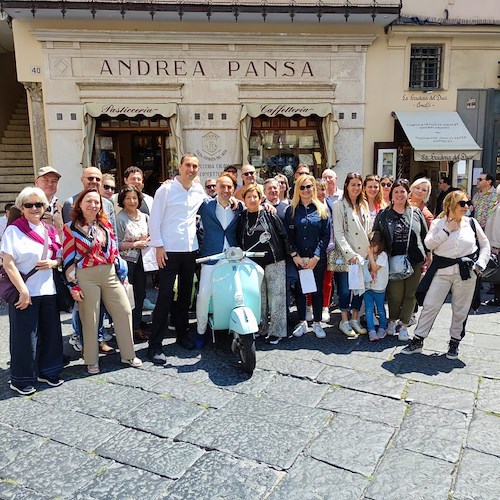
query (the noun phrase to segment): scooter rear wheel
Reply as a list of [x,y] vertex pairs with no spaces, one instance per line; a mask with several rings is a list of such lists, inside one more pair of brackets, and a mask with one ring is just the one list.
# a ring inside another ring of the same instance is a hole
[[255,343],[253,335],[244,335],[239,337],[239,353],[241,361],[243,371],[247,373],[252,374],[255,368],[256,364],[256,352]]

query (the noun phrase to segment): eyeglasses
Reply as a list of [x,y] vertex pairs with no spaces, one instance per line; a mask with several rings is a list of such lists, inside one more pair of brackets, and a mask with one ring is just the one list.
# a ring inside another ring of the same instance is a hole
[[241,174],[244,176],[254,176],[255,174],[255,172],[246,172]]
[[32,208],[34,207],[38,209],[45,207],[43,202],[37,202],[33,203],[27,202],[28,203],[24,203],[23,206],[25,208]]
[[216,184],[208,184],[210,185],[206,185],[205,188],[208,189],[212,189],[216,187]]
[[306,189],[312,189],[313,185],[311,184],[307,184],[309,185],[301,185],[299,189],[302,191]]
[[482,181],[486,180],[486,178],[478,178],[477,181]]
[[279,184],[282,185],[287,185],[287,182],[285,181],[279,181]]
[[115,186],[105,185],[103,185],[103,189],[106,190],[115,191]]
[[92,182],[92,181],[101,182],[102,179],[100,177],[94,176],[89,176],[87,177],[83,177],[85,178]]
[[470,207],[473,206],[473,202],[470,200],[462,200],[457,203],[461,206],[460,207],[464,208],[466,206]]
[[380,185],[383,187],[390,187],[393,185],[390,183],[381,182]]

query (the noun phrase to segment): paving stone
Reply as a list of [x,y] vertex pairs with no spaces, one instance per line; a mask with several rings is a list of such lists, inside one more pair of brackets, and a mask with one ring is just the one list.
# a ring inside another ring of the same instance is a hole
[[333,387],[330,392],[325,395],[322,400],[318,403],[317,407],[327,409],[339,413],[347,414],[356,416],[371,422],[387,424],[393,427],[398,427],[401,423],[407,406],[403,401],[391,399],[386,397],[369,394],[342,388],[337,388]]
[[471,392],[430,384],[418,382],[413,382],[408,385],[406,397],[407,402],[424,404],[458,411],[469,414],[473,411],[475,403],[475,395]]
[[161,491],[165,491],[174,482],[140,469],[136,469],[128,466],[114,463],[110,463],[109,466],[101,468],[95,478],[83,488],[75,494],[73,498],[81,500],[85,499],[90,500],[95,500],[99,499],[108,500],[114,499],[118,500],[143,498],[148,499],[156,498]]
[[265,389],[273,382],[277,375],[275,373],[265,370],[256,369],[251,377],[240,370],[236,370],[220,372],[215,376],[212,372],[210,375],[209,380],[205,381],[205,384],[223,388],[236,393],[247,394],[257,396],[264,392]]
[[0,421],[1,423],[10,425],[14,427],[19,427],[22,422],[30,420],[37,420],[39,413],[45,411],[47,408],[34,401],[30,398],[22,397],[11,397],[9,400],[0,401]]
[[203,456],[173,485],[168,490],[163,499],[199,500],[226,499],[253,500],[266,497],[277,482],[280,476],[278,472],[257,463],[247,460],[239,460],[233,457],[216,452],[209,452]]
[[95,450],[97,454],[153,473],[173,479],[179,478],[195,461],[203,455],[204,450],[187,443],[175,443],[171,440],[131,429],[128,429],[114,436]]
[[498,359],[494,361],[486,360],[482,359],[472,358],[461,356],[462,361],[465,362],[464,371],[471,374],[484,377],[485,376],[491,379],[500,379],[500,364],[498,363]]
[[0,441],[1,445],[0,462],[0,467],[3,467],[15,460],[19,455],[41,446],[45,441],[40,437],[0,424]]
[[153,373],[144,369],[133,370],[129,369],[120,369],[100,375],[94,379],[101,379],[111,383],[148,390],[151,388],[163,379],[163,374],[159,373]]
[[498,500],[500,497],[500,458],[496,456],[480,453],[474,450],[466,449],[463,455],[458,472],[453,498],[455,500]]
[[375,469],[378,462],[383,455],[388,444],[394,432],[393,428],[378,423],[368,422],[352,416],[339,414],[335,416],[331,422],[309,446],[309,452],[310,456],[338,467],[367,476],[371,475]]
[[41,500],[51,498],[43,494],[30,489],[25,488],[21,486],[0,480],[0,498],[3,500]]
[[300,457],[270,496],[270,500],[294,500],[335,498],[335,500],[356,500],[362,497],[362,493],[367,486],[369,481],[361,475],[337,468],[309,457]]
[[476,410],[474,413],[467,438],[467,447],[486,453],[500,457],[500,415],[484,413],[484,412]]
[[477,407],[484,411],[489,411],[497,413],[500,413],[500,381],[483,379],[485,380],[482,380],[479,388],[478,395]]
[[307,378],[312,380],[316,380],[321,372],[324,368],[324,365],[316,361],[305,360],[293,357],[286,357],[282,355],[274,358],[268,357],[264,358],[262,361],[258,363],[258,367],[261,369],[272,371],[287,375],[291,375],[302,378]]
[[[500,350],[500,338],[498,335],[484,334],[476,334],[474,338],[474,346],[480,348],[484,348],[495,349]],[[498,333],[498,328],[497,331]]]
[[394,398],[400,399],[407,383],[404,379],[388,375],[386,376],[368,373],[341,367],[327,367],[318,378],[318,382],[337,385],[351,389]]
[[365,355],[353,353],[348,356],[344,355],[331,355],[328,357],[321,354],[318,354],[315,359],[327,365],[348,368],[355,370],[367,372],[374,374],[387,376],[388,374],[387,370],[382,365],[382,360],[387,360],[387,355],[380,357],[372,357]]
[[49,441],[37,448],[31,450],[25,454],[18,455],[17,460],[0,470],[0,477],[19,485],[53,497],[57,497],[62,495],[71,497],[75,490],[81,487],[96,475],[101,468],[109,463],[103,459],[88,454],[78,449]]
[[154,396],[150,399],[146,403],[134,408],[127,414],[119,417],[119,421],[123,424],[130,427],[164,437],[174,437],[181,432],[183,428],[206,411],[202,408],[194,404],[188,403],[169,397]]
[[237,395],[234,393],[201,383],[193,383],[176,377],[168,376],[162,376],[160,381],[149,390],[156,393],[167,395],[203,406],[218,408],[223,406]]
[[45,391],[39,395],[35,396],[35,400],[59,407],[68,407],[81,412],[90,414],[91,415],[117,419],[134,409],[152,397],[152,394],[142,390],[130,387],[111,384],[97,378],[92,379],[76,380],[54,389],[50,391]]
[[413,404],[395,440],[395,446],[445,460],[454,463],[459,460],[460,451],[465,439],[467,428],[467,419],[464,414],[456,411],[419,404]]
[[[325,411],[283,403],[278,404],[273,400],[242,395],[241,397],[232,401],[222,409],[208,411],[184,430],[176,439],[189,442],[202,447],[216,450],[251,459],[284,469],[288,469],[310,440],[314,436],[322,429],[331,414]],[[297,432],[298,422],[301,431]]]
[[47,437],[55,441],[82,449],[89,452],[111,437],[124,429],[121,425],[111,421],[65,409],[57,409],[43,404],[44,408],[38,415],[36,419],[29,419],[19,423],[19,427],[24,430],[40,436]]
[[454,467],[453,464],[431,457],[401,449],[390,448],[378,468],[365,494],[365,499],[376,500],[399,500],[403,499],[420,500],[447,500],[451,484]]
[[283,401],[292,404],[315,407],[329,388],[323,384],[317,384],[307,380],[299,379],[294,377],[278,375],[273,382],[265,391],[266,396],[277,401]]

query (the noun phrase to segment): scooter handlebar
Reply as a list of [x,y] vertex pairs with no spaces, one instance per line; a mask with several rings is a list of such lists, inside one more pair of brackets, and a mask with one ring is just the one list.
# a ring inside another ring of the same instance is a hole
[[250,257],[254,257],[258,258],[261,257],[265,257],[265,256],[267,252],[245,252],[245,254],[246,256],[252,258]]
[[223,251],[222,253],[216,254],[209,256],[203,257],[196,259],[196,263],[202,263],[207,262],[213,260],[218,260],[225,257],[225,253]]

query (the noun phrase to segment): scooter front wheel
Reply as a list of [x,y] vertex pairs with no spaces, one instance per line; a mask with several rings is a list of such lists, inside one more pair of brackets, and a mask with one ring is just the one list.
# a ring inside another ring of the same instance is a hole
[[254,336],[250,334],[251,335],[243,335],[239,337],[239,355],[241,360],[242,366],[243,371],[247,373],[252,374],[255,368],[256,364],[256,350],[255,345]]

